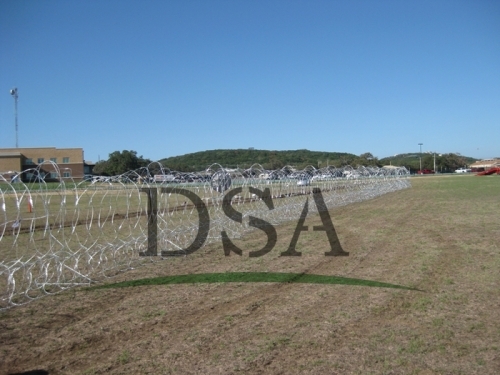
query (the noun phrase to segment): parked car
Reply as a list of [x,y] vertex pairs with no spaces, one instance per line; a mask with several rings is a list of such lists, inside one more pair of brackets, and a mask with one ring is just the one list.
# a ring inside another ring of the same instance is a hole
[[435,173],[434,170],[426,169],[421,170],[417,171],[417,174],[433,174]]
[[455,173],[467,173],[471,172],[471,169],[464,168],[460,168],[456,170],[455,169]]
[[310,184],[310,180],[308,179],[301,179],[297,181],[297,186],[309,186]]

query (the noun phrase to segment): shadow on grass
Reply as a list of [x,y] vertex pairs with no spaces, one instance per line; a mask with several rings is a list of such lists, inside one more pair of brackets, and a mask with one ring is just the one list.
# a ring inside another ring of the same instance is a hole
[[176,275],[152,278],[148,278],[103,285],[87,288],[87,290],[131,287],[140,286],[161,285],[182,284],[203,283],[256,282],[291,283],[328,284],[353,285],[373,287],[392,288],[399,289],[420,291],[419,289],[393,284],[375,281],[334,276],[319,275],[299,273],[283,273],[261,272],[230,272],[226,273],[216,273],[194,274]]

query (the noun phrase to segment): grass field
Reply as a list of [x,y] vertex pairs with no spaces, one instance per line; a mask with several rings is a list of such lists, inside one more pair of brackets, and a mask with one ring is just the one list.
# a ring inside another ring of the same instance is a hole
[[[312,231],[312,226],[322,225],[319,217],[311,215],[305,221],[310,230],[301,232],[297,247],[301,257],[279,257],[290,243],[297,221],[291,221],[278,227],[278,243],[269,254],[256,258],[247,257],[249,252],[260,249],[267,240],[260,230],[233,242],[244,251],[242,256],[225,257],[221,243],[213,243],[186,257],[175,257],[126,272],[108,280],[105,288],[78,288],[0,313],[0,373],[12,373],[40,369],[52,374],[233,374],[238,373],[307,374],[497,374],[500,369],[500,194],[500,177],[450,176],[412,178],[412,188],[334,209],[329,212],[343,248],[350,255],[346,257],[325,257],[324,253],[330,250],[325,232]],[[114,283],[132,282],[129,287]]]

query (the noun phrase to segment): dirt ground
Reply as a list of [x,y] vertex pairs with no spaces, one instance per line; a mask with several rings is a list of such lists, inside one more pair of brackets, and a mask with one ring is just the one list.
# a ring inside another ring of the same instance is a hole
[[325,232],[312,231],[312,226],[322,224],[318,216],[309,216],[306,221],[310,231],[301,232],[297,249],[303,253],[301,257],[281,257],[279,253],[288,249],[297,221],[278,227],[278,243],[271,252],[261,257],[249,258],[247,252],[259,249],[266,243],[266,235],[258,230],[235,242],[243,250],[243,255],[224,256],[222,244],[212,244],[187,257],[170,258],[126,272],[104,281],[108,283],[162,276],[222,272],[287,272],[339,276],[385,282],[419,289],[409,290],[365,286],[281,283],[230,283],[159,285],[101,289],[77,288],[0,313],[0,374],[11,374],[39,370],[49,374],[424,374],[499,374],[500,367],[500,176],[413,177],[412,188],[336,209],[330,213],[343,249],[351,254],[346,257],[325,257],[329,247]]

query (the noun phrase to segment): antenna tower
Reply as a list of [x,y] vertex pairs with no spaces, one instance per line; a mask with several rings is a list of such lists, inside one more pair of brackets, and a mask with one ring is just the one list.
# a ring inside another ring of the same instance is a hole
[[10,90],[10,94],[14,97],[15,115],[15,126],[16,138],[15,147],[18,148],[18,112],[17,108],[18,98],[18,89],[16,88],[14,88]]

